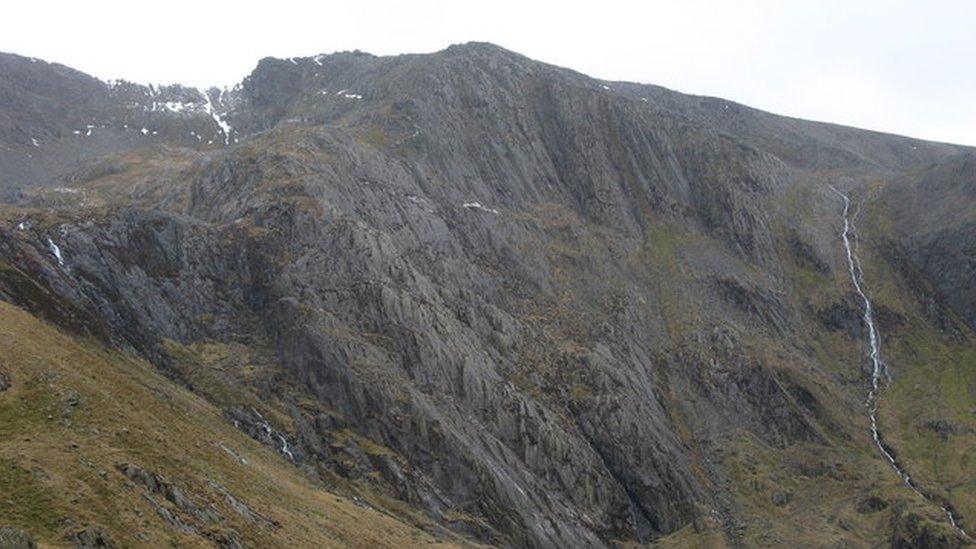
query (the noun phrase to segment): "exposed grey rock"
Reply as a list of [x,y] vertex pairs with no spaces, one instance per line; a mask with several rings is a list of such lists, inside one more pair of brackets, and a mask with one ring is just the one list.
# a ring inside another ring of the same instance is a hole
[[33,537],[25,531],[15,527],[5,526],[0,528],[0,549],[36,549],[37,545]]
[[77,392],[72,389],[67,391],[64,401],[67,406],[72,408],[77,407],[82,404],[82,398]]
[[179,515],[174,513],[158,502],[155,498],[148,494],[142,493],[143,498],[162,520],[177,530],[184,533],[191,534],[196,534],[198,531],[195,526],[183,520]]
[[[945,303],[972,326],[976,326],[976,286],[972,282],[976,276],[976,152],[966,151],[928,166],[923,170],[903,176],[886,188],[882,199],[894,218],[900,220],[892,237],[905,252],[904,259],[927,276],[934,285],[940,302]],[[928,288],[922,288],[918,292],[923,295],[928,294]]]
[[[14,197],[21,188],[39,184],[53,186],[83,162],[107,154],[163,143],[205,148],[223,146],[225,137],[220,127],[206,110],[203,91],[178,85],[163,86],[143,85],[123,81],[105,82],[64,66],[0,52],[0,94],[5,97],[4,107],[0,113],[0,165],[5,166],[0,179],[0,198]],[[226,112],[230,107],[215,90],[209,90],[215,111]]]
[[215,523],[221,520],[219,513],[213,507],[202,507],[192,500],[180,487],[166,481],[164,477],[146,470],[134,464],[128,463],[121,463],[116,465],[117,469],[129,479],[143,486],[149,494],[161,495],[179,510],[191,516],[198,521],[209,523]]
[[225,532],[211,533],[209,536],[216,546],[222,549],[245,549],[246,546],[239,533],[233,530]]
[[82,398],[77,392],[70,388],[64,396],[61,416],[63,425],[67,426],[71,426],[71,420],[76,410],[82,403]]
[[108,534],[102,528],[95,526],[88,526],[66,536],[66,540],[74,545],[73,546],[79,549],[114,548],[116,545]]
[[211,481],[210,486],[215,490],[220,493],[231,508],[242,517],[254,524],[260,524],[275,528],[281,527],[278,522],[262,515],[251,509],[247,504],[236,497],[221,485],[215,482]]
[[793,497],[793,493],[786,491],[780,491],[773,494],[771,498],[772,503],[778,507],[782,507],[788,505],[792,501]]

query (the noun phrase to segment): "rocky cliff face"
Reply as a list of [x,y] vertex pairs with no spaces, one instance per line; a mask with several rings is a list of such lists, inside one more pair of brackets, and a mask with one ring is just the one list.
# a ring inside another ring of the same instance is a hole
[[976,154],[966,152],[932,164],[899,179],[887,189],[883,199],[898,221],[894,229],[898,240],[905,242],[912,261],[923,271],[935,286],[941,298],[951,305],[955,311],[972,325],[976,325],[976,252]]
[[0,53],[0,161],[3,167],[1,198],[13,199],[19,189],[56,184],[71,169],[105,154],[164,143],[179,146],[202,147],[226,144],[237,137],[220,115],[229,109],[232,93],[224,94],[215,90],[198,90],[178,85],[146,86],[123,81],[104,82],[69,68],[35,59]]
[[[429,55],[379,57],[358,53],[263,61],[241,85],[225,92],[105,84],[66,69],[13,57],[2,58],[4,94],[32,107],[0,110],[5,190],[15,199],[2,210],[0,297],[137,354],[224,409],[226,418],[325,485],[337,475],[402,501],[447,527],[487,543],[560,548],[716,536],[730,544],[781,544],[811,535],[853,544],[924,530],[941,519],[936,507],[899,486],[870,441],[861,405],[865,384],[863,332],[838,239],[841,207],[825,185],[840,184],[863,198],[870,178],[910,178],[922,164],[950,162],[965,149],[795,120],[646,86],[602,82],[485,44],[467,44]],[[912,242],[896,237],[912,257],[937,254],[906,271],[880,259],[871,265],[895,285],[930,278],[941,292],[966,284],[957,239]],[[922,325],[971,345],[973,326],[943,310],[936,293],[916,284],[919,301],[882,320],[916,317]],[[825,510],[878,491],[901,502],[899,514]],[[272,420],[228,393],[253,395],[281,412]],[[905,527],[905,504],[920,509]],[[966,538],[949,530],[944,539],[962,545]],[[92,124],[94,135],[67,133]],[[84,141],[103,131],[112,141]]]

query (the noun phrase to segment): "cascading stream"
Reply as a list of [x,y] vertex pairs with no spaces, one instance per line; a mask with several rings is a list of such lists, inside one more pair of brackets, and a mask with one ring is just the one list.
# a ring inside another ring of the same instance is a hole
[[[864,276],[860,261],[850,240],[857,238],[854,225],[850,218],[850,201],[849,197],[831,185],[829,188],[844,200],[842,238],[846,253],[849,272],[854,287],[862,302],[863,308],[863,321],[868,330],[870,357],[872,365],[871,378],[871,387],[868,392],[866,404],[869,412],[870,429],[872,437],[877,447],[893,469],[910,489],[925,499],[934,502],[933,498],[921,490],[907,472],[905,472],[882,442],[877,420],[877,400],[881,385],[882,378],[888,375],[881,357],[879,335],[874,320],[874,309],[863,287]],[[967,535],[958,523],[952,511],[944,505],[940,505],[952,525],[964,535]]]

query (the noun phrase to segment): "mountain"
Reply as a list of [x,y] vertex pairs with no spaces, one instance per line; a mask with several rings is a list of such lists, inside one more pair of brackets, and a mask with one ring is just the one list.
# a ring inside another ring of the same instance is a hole
[[[273,464],[315,497],[340,489],[365,500],[402,528],[420,528],[445,542],[534,547],[593,547],[634,544],[731,546],[960,547],[973,543],[963,529],[975,529],[976,368],[971,215],[976,209],[973,149],[782,117],[721,100],[683,95],[653,86],[601,81],[477,42],[431,54],[378,57],[358,52],[261,61],[241,84],[225,91],[101,82],[66,68],[7,54],[0,61],[0,298],[70,335],[128,360],[149,362],[181,394],[187,390],[224,418],[210,427],[248,436],[279,454]],[[83,516],[126,544],[139,544],[113,514]],[[172,464],[167,475],[203,479],[196,459]],[[284,543],[235,526],[241,544]],[[35,535],[61,540],[69,528],[55,523]],[[159,533],[172,529],[146,506],[141,512]],[[877,408],[864,405],[873,380],[878,381]],[[39,529],[18,517],[0,517],[18,528]],[[880,361],[871,358],[870,335],[878,335]],[[316,531],[293,545],[316,545]]]

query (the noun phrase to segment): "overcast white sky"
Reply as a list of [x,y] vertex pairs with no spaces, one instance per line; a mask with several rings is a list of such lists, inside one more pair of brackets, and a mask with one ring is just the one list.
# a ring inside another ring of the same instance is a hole
[[355,49],[381,54],[436,51],[457,42],[490,41],[532,57],[602,78],[655,83],[685,92],[723,97],[773,112],[976,146],[976,0],[725,0],[562,1],[500,0],[485,1],[385,0],[234,2],[218,0],[168,0],[164,2],[15,0],[5,3],[0,28],[0,50],[63,63],[102,78],[123,78],[140,82],[222,85],[238,82],[264,56],[288,57]]

